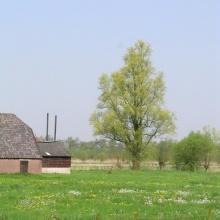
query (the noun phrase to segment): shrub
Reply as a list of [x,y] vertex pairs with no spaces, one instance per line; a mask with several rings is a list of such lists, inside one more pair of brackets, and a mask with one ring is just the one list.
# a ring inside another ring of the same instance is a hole
[[174,158],[175,164],[177,169],[193,171],[197,169],[203,164],[205,169],[207,170],[209,166],[210,157],[209,156],[213,148],[213,143],[211,139],[208,135],[200,133],[201,132],[192,132],[185,138],[174,146]]

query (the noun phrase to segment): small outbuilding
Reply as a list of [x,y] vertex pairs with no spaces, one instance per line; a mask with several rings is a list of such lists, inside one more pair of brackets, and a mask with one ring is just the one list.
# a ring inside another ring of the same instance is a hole
[[68,151],[66,150],[65,145],[63,142],[59,141],[54,141],[50,142],[49,141],[45,142],[41,142],[37,143],[39,147],[42,157],[42,173],[70,173],[71,167],[71,157]]
[[0,113],[0,173],[41,173],[42,167],[42,157],[34,135],[32,129],[22,121],[15,115],[6,113]]

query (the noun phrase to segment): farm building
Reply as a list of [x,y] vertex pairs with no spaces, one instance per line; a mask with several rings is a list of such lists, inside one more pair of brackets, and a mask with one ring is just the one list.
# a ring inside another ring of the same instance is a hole
[[47,172],[66,173],[70,173],[71,158],[69,154],[65,149],[64,143],[55,141],[53,142],[45,142],[37,143],[35,137],[31,128],[22,121],[15,115],[6,113],[0,113],[0,173],[36,173]]
[[45,173],[70,173],[71,162],[71,158],[70,154],[66,151],[65,146],[63,142],[53,141],[55,142],[44,142],[38,143],[42,157],[42,172]]
[[35,138],[32,129],[17,117],[13,114],[0,113],[0,173],[13,173],[24,172],[35,173],[41,173],[42,161],[42,157],[40,153],[39,147],[37,146]]

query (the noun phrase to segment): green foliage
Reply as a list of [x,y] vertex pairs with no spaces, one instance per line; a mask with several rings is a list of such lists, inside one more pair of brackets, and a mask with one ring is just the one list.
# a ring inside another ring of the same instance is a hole
[[160,136],[174,131],[173,114],[168,111],[164,106],[164,101],[165,87],[162,74],[157,74],[151,63],[150,57],[151,53],[150,46],[142,41],[138,41],[133,47],[129,48],[124,60],[124,66],[118,71],[113,73],[109,76],[105,74],[100,78],[99,86],[101,93],[97,110],[91,117],[91,123],[94,127],[96,135],[99,135],[108,139],[117,141],[123,143],[130,154],[132,159],[133,168],[139,168],[140,162],[143,158],[144,152],[146,147],[155,136]]
[[100,140],[84,142],[77,139],[68,138],[67,143],[72,156],[72,158],[84,160],[92,159],[95,160],[101,160],[114,159],[127,160],[128,156],[122,144],[118,143],[114,141]]
[[165,167],[167,160],[168,162],[171,158],[171,152],[173,144],[174,143],[170,140],[162,140],[164,141],[160,141],[160,142],[155,144],[155,158],[158,162],[160,168],[161,170],[164,166]]
[[199,166],[203,164],[205,169],[208,169],[210,160],[210,155],[214,145],[212,140],[209,135],[201,133],[202,132],[191,132],[188,137],[184,138],[183,140],[176,144],[174,151],[174,158],[177,170],[178,169],[189,170],[193,171],[197,169],[198,169]]
[[209,157],[210,157],[211,160],[220,163],[220,131],[216,130],[216,129],[209,126],[205,126],[202,131],[205,134],[209,136],[213,143],[213,149]]

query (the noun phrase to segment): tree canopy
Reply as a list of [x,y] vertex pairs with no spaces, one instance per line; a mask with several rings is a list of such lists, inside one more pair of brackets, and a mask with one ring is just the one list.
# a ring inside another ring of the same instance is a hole
[[91,117],[91,124],[94,126],[95,134],[113,140],[123,143],[126,147],[132,158],[132,168],[139,168],[144,149],[154,137],[160,136],[174,131],[175,127],[173,114],[165,108],[164,104],[165,86],[162,73],[157,73],[150,60],[151,50],[149,45],[142,41],[138,41],[133,47],[129,48],[124,58],[124,66],[119,70],[111,74],[110,76],[106,74],[102,75],[99,82],[99,88],[101,92],[97,109]]

